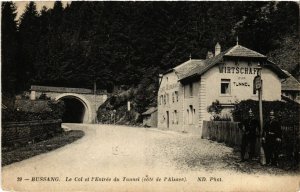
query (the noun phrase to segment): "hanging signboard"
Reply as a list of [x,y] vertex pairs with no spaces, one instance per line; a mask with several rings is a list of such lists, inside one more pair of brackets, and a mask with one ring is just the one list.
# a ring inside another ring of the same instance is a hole
[[261,76],[255,76],[253,81],[255,89],[256,90],[257,90],[261,89],[262,85],[262,83]]

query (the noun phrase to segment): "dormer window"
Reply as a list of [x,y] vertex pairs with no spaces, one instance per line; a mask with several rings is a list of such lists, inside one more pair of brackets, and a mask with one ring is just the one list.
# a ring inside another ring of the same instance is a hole
[[235,65],[239,66],[237,65],[239,65],[239,60],[237,58],[235,61]]
[[252,63],[249,59],[248,61],[248,66],[251,66],[252,64]]

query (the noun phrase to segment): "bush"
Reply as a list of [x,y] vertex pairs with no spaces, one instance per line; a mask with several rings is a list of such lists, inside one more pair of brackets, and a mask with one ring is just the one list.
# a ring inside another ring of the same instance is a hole
[[62,119],[63,115],[65,111],[65,106],[64,102],[60,100],[58,101],[54,101],[50,100],[49,102],[48,100],[48,105],[51,109],[50,116],[50,118],[55,119]]
[[14,122],[27,121],[42,120],[46,120],[61,119],[65,109],[64,107],[64,103],[61,101],[48,101],[48,106],[49,106],[51,110],[49,111],[44,111],[39,113],[35,112],[21,111],[16,110],[12,110],[6,109],[7,110],[2,110],[2,121],[5,122]]
[[207,112],[211,114],[213,118],[213,121],[231,121],[231,118],[227,116],[221,115],[220,115],[223,109],[223,108],[219,101],[217,100],[213,102],[212,103],[211,105],[207,107]]
[[42,93],[39,97],[38,99],[43,100],[51,100],[51,97],[47,96],[46,93]]
[[[300,105],[296,103],[289,102],[275,101],[263,101],[263,119],[265,123],[268,120],[270,112],[270,111],[274,110],[275,116],[284,125],[299,125],[299,113]],[[259,119],[259,106],[258,101],[250,100],[245,100],[235,105],[235,106],[232,112],[233,117],[234,121],[240,122],[248,118],[249,112],[250,108],[251,109],[255,117],[255,118]]]

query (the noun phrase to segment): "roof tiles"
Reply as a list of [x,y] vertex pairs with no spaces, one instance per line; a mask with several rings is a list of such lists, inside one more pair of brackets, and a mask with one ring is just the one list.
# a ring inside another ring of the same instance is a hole
[[243,57],[260,58],[266,58],[266,56],[261,54],[257,52],[247,48],[240,45],[237,45],[235,46],[228,51],[225,55],[226,56],[239,57]]
[[182,64],[175,67],[174,69],[179,79],[183,78],[190,73],[191,73],[196,69],[200,68],[205,67],[205,65],[204,60],[199,60],[191,59]]
[[290,73],[284,70],[283,70],[289,77],[284,81],[281,83],[281,89],[284,91],[300,91],[300,84],[297,80],[297,79],[293,77]]
[[179,65],[172,69],[176,72],[180,81],[189,77],[197,75],[201,75],[207,71],[218,63],[222,61],[224,57],[241,57],[256,58],[265,59],[266,63],[266,67],[270,67],[273,70],[281,77],[288,77],[281,70],[281,69],[272,62],[268,60],[266,60],[267,57],[257,52],[247,48],[240,45],[234,45],[236,46],[230,48],[211,58],[204,60],[199,60],[191,59]]

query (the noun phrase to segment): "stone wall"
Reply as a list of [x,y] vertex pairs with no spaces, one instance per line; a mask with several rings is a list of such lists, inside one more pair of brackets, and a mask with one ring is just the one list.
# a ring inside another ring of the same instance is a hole
[[19,144],[23,144],[27,143],[31,141],[38,141],[62,132],[61,124],[61,120],[48,120],[44,121],[39,121],[17,122],[2,122],[2,146],[7,146]]

